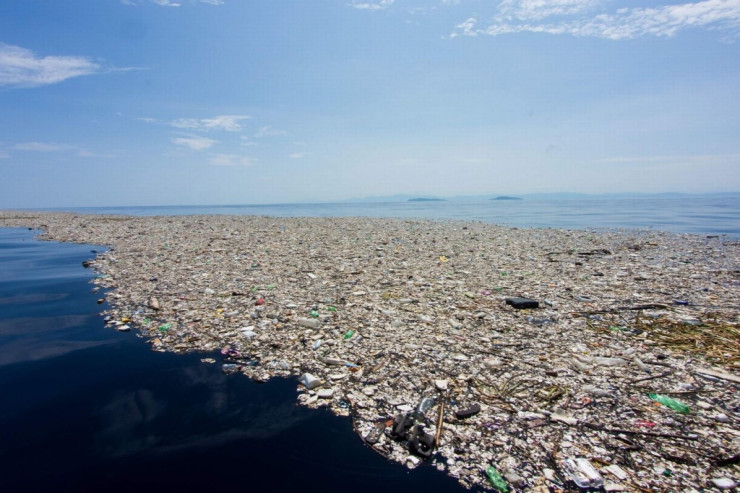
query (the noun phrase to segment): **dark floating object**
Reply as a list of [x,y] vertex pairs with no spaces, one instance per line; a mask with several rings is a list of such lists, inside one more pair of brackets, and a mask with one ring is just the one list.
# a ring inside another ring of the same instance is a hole
[[465,409],[457,410],[455,413],[457,419],[464,419],[468,418],[477,414],[481,411],[480,405],[476,403],[470,407]]
[[505,300],[506,304],[511,306],[516,309],[522,309],[537,308],[540,306],[538,301],[526,298],[516,297],[518,298],[506,298]]
[[82,266],[85,268],[89,268],[92,264],[94,262],[90,260],[86,260],[82,262]]

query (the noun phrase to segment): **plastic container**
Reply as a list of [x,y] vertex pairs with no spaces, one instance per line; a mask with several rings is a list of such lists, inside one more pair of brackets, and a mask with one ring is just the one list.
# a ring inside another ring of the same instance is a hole
[[588,459],[584,458],[567,458],[561,464],[561,468],[568,478],[577,486],[582,489],[600,488],[603,484],[603,479],[599,472],[595,469]]
[[653,400],[660,403],[673,410],[679,413],[684,414],[688,414],[690,411],[690,407],[687,405],[679,401],[664,395],[651,393],[647,395]]
[[505,480],[492,465],[485,470],[485,474],[489,482],[493,487],[493,488],[502,493],[508,493],[509,489],[508,485]]
[[322,381],[317,377],[309,373],[304,373],[299,379],[299,383],[300,383],[310,390],[314,389],[322,385]]

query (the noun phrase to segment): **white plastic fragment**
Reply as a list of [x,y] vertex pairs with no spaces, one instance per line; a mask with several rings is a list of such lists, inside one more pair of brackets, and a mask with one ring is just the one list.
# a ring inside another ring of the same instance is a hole
[[309,373],[305,373],[299,378],[299,382],[305,387],[310,390],[314,389],[322,385],[322,381],[317,377]]
[[729,478],[725,477],[719,478],[712,478],[711,481],[717,488],[722,489],[732,489],[736,487],[737,483],[733,480]]
[[309,318],[300,318],[295,321],[299,324],[304,327],[312,328],[313,329],[317,329],[321,327],[321,321],[317,319]]
[[621,467],[615,464],[612,464],[604,468],[604,469],[613,475],[619,480],[623,480],[627,479],[628,475]]
[[553,421],[560,422],[564,423],[570,426],[574,426],[578,423],[578,419],[574,418],[574,417],[567,414],[561,410],[557,410],[550,414],[550,419]]
[[332,397],[334,393],[334,389],[330,388],[322,388],[317,391],[317,393],[318,397],[324,399],[328,399]]

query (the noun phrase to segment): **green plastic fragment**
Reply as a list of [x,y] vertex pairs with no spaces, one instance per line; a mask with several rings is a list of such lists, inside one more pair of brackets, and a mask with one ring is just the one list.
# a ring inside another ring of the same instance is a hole
[[272,290],[276,289],[276,285],[275,285],[270,284],[266,286],[267,291],[268,290]]
[[311,310],[310,314],[313,318],[317,318],[319,316],[319,312],[315,310]]
[[158,328],[159,331],[164,332],[168,331],[172,326],[172,323],[167,323],[160,325]]
[[336,307],[332,306],[327,307],[328,311],[333,312],[337,312],[337,311]]
[[659,394],[649,393],[648,396],[653,400],[660,403],[673,410],[679,413],[684,414],[688,414],[690,411],[690,407],[687,405],[679,401],[664,395]]
[[344,339],[349,339],[354,335],[355,331],[351,329],[347,331],[344,336]]
[[256,292],[260,289],[259,288],[258,286],[254,286],[251,290],[251,292]]
[[485,471],[486,476],[491,485],[498,491],[504,493],[508,493],[509,489],[508,485],[504,479],[493,466],[489,466]]

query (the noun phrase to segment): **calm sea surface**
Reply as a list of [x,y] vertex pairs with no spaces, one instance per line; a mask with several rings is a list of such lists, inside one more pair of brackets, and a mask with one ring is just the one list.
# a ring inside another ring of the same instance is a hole
[[36,241],[31,230],[0,228],[0,491],[91,491],[169,491],[374,492],[465,492],[456,482],[427,465],[409,473],[405,467],[389,462],[367,448],[353,432],[350,420],[295,405],[297,379],[278,379],[265,384],[255,384],[242,375],[223,375],[218,364],[201,363],[203,356],[221,360],[220,354],[180,355],[154,352],[134,333],[120,333],[105,327],[99,313],[106,305],[98,305],[89,280],[95,274],[83,268],[81,262],[94,256],[91,246]]
[[130,207],[73,209],[79,212],[114,214],[149,215],[212,214],[228,214],[288,217],[312,216],[317,217],[335,217],[346,216],[472,220],[521,227],[542,227],[562,229],[652,229],[683,233],[708,234],[724,234],[736,239],[740,238],[740,195],[673,197],[649,196],[637,198],[610,198],[523,200],[491,200],[469,201],[361,203],[297,204],[213,206]]

